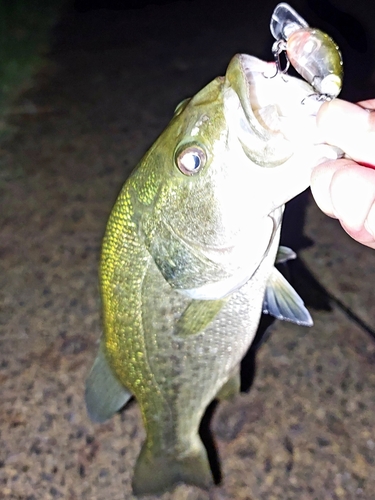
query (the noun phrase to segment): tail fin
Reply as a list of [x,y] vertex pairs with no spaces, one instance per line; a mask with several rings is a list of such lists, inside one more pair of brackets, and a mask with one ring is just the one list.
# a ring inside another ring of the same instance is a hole
[[214,484],[205,448],[198,437],[197,442],[199,446],[192,450],[190,454],[180,457],[166,453],[154,453],[147,447],[147,440],[144,444],[135,467],[133,481],[132,485],[133,489],[133,493],[137,496],[155,494],[160,494],[170,490],[179,483],[184,483],[197,486],[203,489],[208,489]]

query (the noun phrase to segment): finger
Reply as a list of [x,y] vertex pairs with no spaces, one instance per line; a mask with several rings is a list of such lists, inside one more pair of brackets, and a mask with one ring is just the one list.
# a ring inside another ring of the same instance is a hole
[[314,168],[311,177],[311,190],[315,200],[320,209],[329,216],[337,218],[332,201],[330,188],[333,177],[337,170],[346,167],[357,165],[354,161],[346,159],[340,159],[342,160],[328,161],[323,163]]
[[311,184],[311,189],[318,206],[328,215],[338,218],[345,231],[353,238],[361,243],[375,249],[375,171],[358,165],[350,160],[343,159],[338,161],[330,161],[316,167],[312,173]]
[[343,221],[340,222],[345,231],[354,239],[362,244],[375,249],[375,239],[374,235],[375,223],[375,204],[374,202],[370,209],[365,222],[362,228],[358,230],[355,230],[350,227],[347,227]]
[[[324,141],[328,143],[339,147],[349,156],[357,161],[366,163],[375,166],[375,110],[369,108],[373,105],[372,101],[366,101],[358,105],[337,99],[322,104],[317,116],[317,124]],[[362,108],[362,104],[369,107],[366,109]]]
[[312,173],[311,184],[311,190],[318,205],[326,214],[338,218],[348,234],[358,241],[375,249],[375,171],[361,166],[350,160],[343,159],[338,161],[330,161],[316,167]]
[[375,170],[347,162],[346,164],[342,164],[333,174],[329,188],[334,215],[345,224],[346,229],[352,231],[361,231],[364,227],[366,220],[371,208],[375,201]]

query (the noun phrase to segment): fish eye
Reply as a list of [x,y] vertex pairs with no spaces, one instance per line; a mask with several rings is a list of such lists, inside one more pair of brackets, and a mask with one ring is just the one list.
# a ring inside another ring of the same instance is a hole
[[200,171],[205,164],[207,159],[205,151],[200,147],[195,145],[193,146],[186,146],[182,149],[178,150],[175,157],[175,161],[177,166],[182,173],[186,175],[193,175]]

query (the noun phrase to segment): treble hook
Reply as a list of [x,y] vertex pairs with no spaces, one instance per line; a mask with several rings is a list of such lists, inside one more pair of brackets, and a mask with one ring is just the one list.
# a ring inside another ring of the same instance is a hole
[[[286,75],[288,70],[290,66],[290,62],[286,50],[287,43],[282,39],[275,41],[272,47],[272,51],[274,58],[276,70],[274,74],[270,76],[264,73],[262,74],[266,78],[273,78],[280,74],[283,76]],[[283,51],[285,56],[286,64],[284,70],[282,67],[281,60],[280,56]]]
[[[276,68],[276,72],[274,76],[275,76],[279,73],[285,75],[290,67],[290,63],[289,59],[287,55],[287,42],[282,39],[275,41],[272,47],[272,52],[274,57]],[[286,65],[284,69],[282,69],[281,61],[280,56],[283,51],[285,53]]]

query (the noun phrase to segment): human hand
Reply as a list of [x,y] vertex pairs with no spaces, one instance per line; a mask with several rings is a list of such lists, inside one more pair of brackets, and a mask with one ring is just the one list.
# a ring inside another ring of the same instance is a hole
[[311,178],[311,189],[316,202],[323,212],[330,216],[338,219],[345,230],[350,236],[359,242],[375,249],[375,99],[353,104],[339,99],[335,99],[322,105],[317,115],[318,128],[325,142],[341,148],[351,159],[347,158],[325,162],[314,169]]

